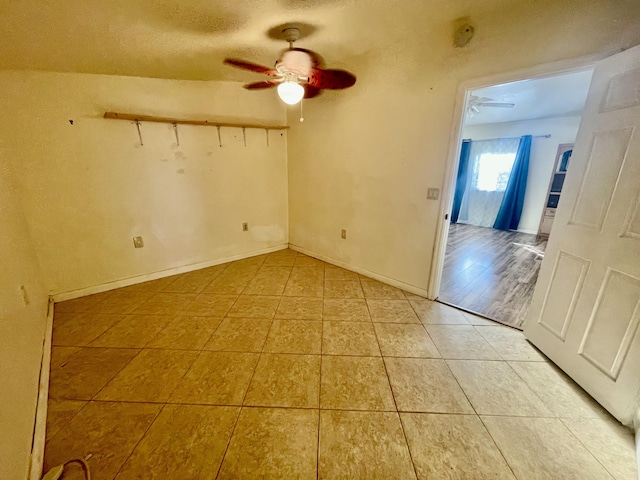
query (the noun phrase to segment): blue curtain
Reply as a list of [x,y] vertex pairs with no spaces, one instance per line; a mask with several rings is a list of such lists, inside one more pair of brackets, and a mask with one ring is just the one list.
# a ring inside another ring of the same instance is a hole
[[468,177],[468,168],[471,146],[471,140],[463,140],[462,142],[457,177],[456,185],[451,216],[451,223],[457,223],[463,198],[466,189]]
[[519,223],[523,207],[527,180],[532,136],[527,135],[521,137],[512,169],[507,184],[505,191],[493,228],[501,230],[516,230]]

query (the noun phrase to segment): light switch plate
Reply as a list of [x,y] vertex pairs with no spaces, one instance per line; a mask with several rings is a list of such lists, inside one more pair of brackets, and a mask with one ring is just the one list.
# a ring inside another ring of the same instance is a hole
[[428,188],[427,193],[427,199],[433,200],[437,200],[439,197],[439,188]]

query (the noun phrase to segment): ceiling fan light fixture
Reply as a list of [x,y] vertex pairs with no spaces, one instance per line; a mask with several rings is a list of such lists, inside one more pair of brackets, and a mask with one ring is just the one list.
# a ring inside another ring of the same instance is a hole
[[303,86],[298,83],[294,81],[284,81],[277,87],[277,91],[279,96],[282,101],[289,105],[294,105],[300,102],[304,96],[305,91]]

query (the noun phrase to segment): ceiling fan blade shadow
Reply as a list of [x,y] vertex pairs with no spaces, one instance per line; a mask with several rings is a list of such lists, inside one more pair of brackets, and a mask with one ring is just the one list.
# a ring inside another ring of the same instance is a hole
[[248,84],[243,85],[243,88],[250,90],[266,89],[274,87],[280,82],[276,81],[271,80],[273,81],[266,81],[256,82]]
[[228,65],[258,73],[261,73],[274,76],[279,74],[275,69],[267,67],[250,62],[238,59],[229,58],[225,58],[223,63]]

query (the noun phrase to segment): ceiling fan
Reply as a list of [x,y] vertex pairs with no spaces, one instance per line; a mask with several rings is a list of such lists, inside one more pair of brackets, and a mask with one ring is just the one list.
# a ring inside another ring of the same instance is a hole
[[467,110],[467,114],[471,117],[475,114],[480,113],[480,108],[483,107],[506,108],[513,108],[515,105],[515,103],[505,102],[495,102],[494,99],[486,97],[480,97],[475,95],[471,95],[468,105]]
[[343,89],[353,86],[357,78],[351,73],[344,70],[328,69],[321,68],[322,62],[320,56],[311,50],[297,48],[293,48],[293,44],[300,36],[299,28],[287,27],[282,30],[283,37],[289,44],[289,49],[285,50],[275,64],[274,69],[243,60],[231,58],[226,58],[223,63],[239,68],[271,76],[271,79],[243,85],[245,89],[253,90],[277,87],[278,94],[285,103],[292,105],[296,104],[304,98],[312,98],[318,95],[325,89]]

